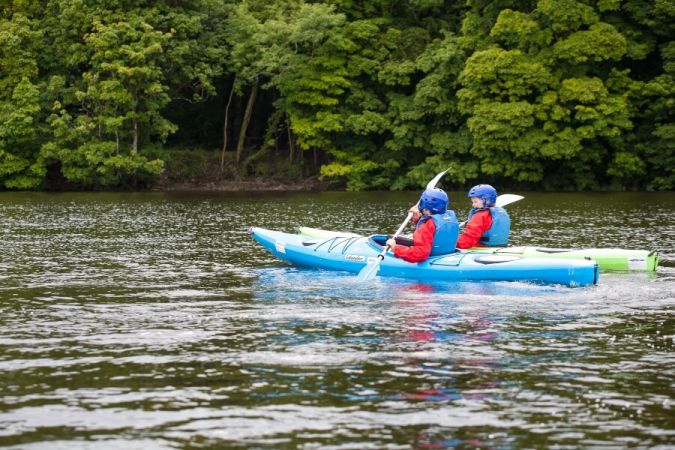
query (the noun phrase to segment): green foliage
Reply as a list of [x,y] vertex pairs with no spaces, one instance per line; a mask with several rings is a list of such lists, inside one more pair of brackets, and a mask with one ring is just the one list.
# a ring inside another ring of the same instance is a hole
[[[661,75],[633,91],[634,102],[641,105],[638,123],[633,132],[627,138],[627,142],[632,143],[631,153],[636,154],[647,164],[647,169],[642,172],[637,172],[638,175],[644,172],[649,175],[647,183],[647,189],[664,190],[671,190],[675,188],[675,116],[673,112],[675,108],[675,66],[667,63],[669,70],[668,74]],[[668,55],[668,50],[675,49],[675,44],[671,44],[665,48],[664,54]]]
[[[321,175],[325,177],[334,177],[339,176],[347,178],[346,188],[350,191],[357,191],[367,189],[390,189],[390,179],[387,175],[388,171],[399,169],[398,163],[394,160],[390,160],[380,164],[360,158],[353,158],[347,157],[350,163],[344,163],[336,162],[323,166],[321,170]],[[339,159],[340,154],[336,154]]]
[[2,77],[0,77],[0,182],[5,188],[20,189],[30,189],[40,186],[46,173],[44,162],[39,156],[36,146],[40,138],[38,125],[41,111],[40,102],[40,87],[34,83],[39,71],[35,59],[41,34],[33,29],[37,24],[20,14],[15,14],[10,20],[0,19],[0,65]]
[[597,13],[592,6],[576,0],[538,0],[536,10],[544,22],[556,35],[560,35],[576,31],[583,27],[590,27],[598,23],[600,19]]
[[[498,16],[490,34],[494,40],[489,48],[476,51],[468,60],[460,79],[464,87],[458,93],[461,109],[470,116],[467,123],[472,133],[474,145],[471,151],[481,162],[481,172],[490,175],[501,175],[519,181],[534,183],[546,182],[549,187],[563,188],[571,185],[580,188],[593,187],[595,183],[592,167],[606,161],[609,167],[602,175],[626,180],[646,173],[640,158],[624,151],[613,154],[610,148],[620,136],[633,128],[626,78],[597,64],[621,60],[627,52],[627,40],[613,25],[602,21],[602,11],[616,9],[615,5],[606,4],[601,10],[573,0],[559,1],[541,0],[529,14],[505,9]],[[571,176],[559,180],[566,185],[551,185],[552,180],[559,179],[550,171],[560,171],[561,166],[548,163],[559,159]]]
[[87,186],[134,184],[153,177],[162,171],[162,160],[139,155],[145,146],[164,141],[177,127],[165,118],[163,111],[172,99],[179,100],[186,96],[192,101],[198,101],[216,92],[212,80],[222,72],[220,64],[225,48],[215,29],[224,12],[223,4],[214,0],[201,0],[180,5],[158,3],[152,8],[146,8],[142,2],[109,2],[104,6],[101,2],[51,0],[46,3],[44,14],[33,8],[34,23],[41,23],[45,39],[36,44],[38,56],[30,62],[39,65],[44,74],[45,87],[40,99],[41,114],[47,117],[47,133],[31,141],[31,148],[43,165],[59,168],[64,179]]
[[622,179],[631,179],[638,176],[643,176],[646,171],[646,165],[640,157],[629,152],[619,152],[615,153],[612,161],[607,171],[607,174]]
[[610,59],[613,60],[619,60],[626,52],[626,40],[612,25],[605,23],[598,23],[593,25],[587,30],[578,31],[568,36],[567,38],[559,40],[553,45],[553,51],[556,58],[563,61],[569,60],[575,63],[598,62]]
[[[320,175],[352,190],[420,188],[438,171],[453,166],[446,182],[456,188],[478,181],[551,189],[672,189],[675,185],[675,6],[666,0],[582,0],[408,1],[206,0],[145,2],[140,0],[50,0],[5,2],[0,8],[0,185],[8,189],[38,189],[57,172],[63,180],[89,187],[143,184],[167,171],[164,178],[233,176],[293,177],[313,171],[299,152],[311,150],[312,160],[323,161]],[[223,140],[225,104],[229,109],[225,132],[244,128],[248,147],[236,169],[228,152],[218,156],[203,149]],[[247,98],[255,86],[257,94],[247,117]],[[181,150],[164,152],[164,145]]]
[[[139,154],[141,140],[153,137],[164,140],[176,127],[161,116],[160,110],[170,101],[165,87],[161,82],[162,74],[159,65],[163,52],[163,45],[171,36],[155,30],[141,18],[133,17],[126,21],[115,21],[111,23],[93,22],[91,32],[84,37],[85,44],[90,51],[90,69],[82,74],[80,88],[73,91],[73,102],[80,105],[74,116],[58,102],[50,119],[54,133],[54,140],[43,148],[42,156],[49,160],[58,162],[65,180],[87,186],[113,186],[120,185],[139,176],[152,176],[160,174],[164,165],[160,159],[150,160]],[[72,129],[78,130],[74,136]]]
[[56,156],[61,163],[61,170],[66,180],[88,187],[101,186],[120,186],[135,175],[144,177],[160,175],[164,167],[164,162],[158,159],[149,160],[143,156],[136,154],[123,156],[116,153],[116,143],[112,141],[98,141],[84,144],[74,149],[57,149],[50,147],[45,148],[45,152],[49,152]]
[[170,34],[171,38],[162,43],[162,57],[158,62],[162,69],[166,84],[172,88],[172,101],[201,102],[218,93],[216,83],[225,70],[224,60],[228,59],[228,50],[225,37],[225,23],[232,6],[221,0],[194,0],[189,2],[182,2],[159,4],[157,13],[146,15],[145,20],[157,30]]
[[490,36],[500,45],[506,47],[520,50],[524,52],[535,51],[544,48],[550,44],[553,38],[553,34],[551,29],[540,27],[537,21],[532,18],[528,15],[521,12],[506,9],[497,17],[497,21],[490,31]]
[[[88,110],[93,111],[89,116],[101,130],[102,134],[126,134],[137,140],[139,127],[144,127],[148,129],[147,135],[156,135],[163,141],[176,127],[161,116],[160,111],[170,101],[162,82],[159,62],[163,55],[163,44],[171,35],[157,31],[142,19],[134,17],[122,22],[108,24],[94,22],[94,32],[85,36],[85,41],[92,50],[92,69],[83,74],[86,90],[76,94]],[[138,149],[134,146],[131,153],[135,153]]]

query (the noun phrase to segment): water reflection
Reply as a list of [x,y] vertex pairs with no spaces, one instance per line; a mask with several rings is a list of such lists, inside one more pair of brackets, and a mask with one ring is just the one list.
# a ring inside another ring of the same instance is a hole
[[[337,275],[333,273],[310,271],[288,268],[260,272],[262,298],[269,298],[264,288],[283,290],[284,297],[275,296],[273,300],[286,306],[287,321],[297,327],[303,321],[305,328],[296,332],[324,344],[312,347],[310,342],[302,341],[303,358],[292,358],[304,367],[347,364],[349,383],[344,399],[386,410],[395,409],[399,402],[428,418],[445,413],[457,421],[489,426],[509,419],[489,413],[494,396],[499,394],[500,382],[498,369],[504,354],[493,347],[500,339],[500,318],[484,308],[473,309],[463,299],[479,296],[510,295],[524,298],[556,292],[564,297],[570,294],[570,289],[529,285],[522,283],[420,283],[401,280],[379,280],[368,285],[358,282],[352,274]],[[430,426],[416,427],[418,445],[433,448],[481,442],[482,432],[460,439],[428,438],[439,435],[432,419]],[[339,321],[332,314],[318,316],[309,309],[319,301],[326,305],[337,301],[340,310]],[[340,342],[334,347],[326,346],[327,337],[323,334],[316,336],[311,330],[339,330]],[[288,354],[298,352],[298,346],[282,348],[284,362],[288,363]],[[341,349],[351,349],[347,358],[335,360]],[[362,314],[363,303],[380,314]],[[287,312],[291,305],[301,308],[302,314]],[[272,365],[277,355],[267,353],[265,360]],[[374,370],[379,374],[375,380],[367,377]],[[357,302],[345,302],[344,298],[357,299]],[[326,359],[327,349],[333,359]],[[277,324],[282,329],[291,328]],[[358,351],[365,346],[367,351]]]
[[[404,363],[415,375],[417,387],[411,392],[402,393],[402,399],[431,403],[435,409],[442,405],[449,407],[459,407],[470,404],[475,409],[471,414],[479,414],[498,392],[500,381],[497,377],[498,356],[491,350],[491,345],[498,337],[498,325],[493,322],[487,310],[475,310],[466,315],[462,314],[455,301],[437,301],[432,293],[439,291],[432,284],[417,283],[402,289],[402,296],[396,299],[397,308],[410,312],[404,316],[404,334],[398,339],[413,346],[410,357],[404,359]],[[433,449],[454,448],[467,445],[479,448],[493,448],[483,441],[481,431],[463,438],[440,435],[432,429],[421,429],[416,443],[420,448]],[[445,348],[462,347],[465,351],[464,356],[441,358],[433,358],[434,353],[440,353]],[[474,355],[466,355],[466,348],[473,348]],[[484,283],[483,290],[489,291]]]

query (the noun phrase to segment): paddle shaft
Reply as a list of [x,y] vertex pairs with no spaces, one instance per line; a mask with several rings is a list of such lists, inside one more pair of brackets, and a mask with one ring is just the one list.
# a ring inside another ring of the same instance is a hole
[[[403,231],[408,224],[414,214],[410,210],[408,214],[404,221],[392,237],[394,240]],[[386,253],[390,248],[391,247],[387,244],[383,250],[379,255],[378,253],[378,259],[383,260]]]

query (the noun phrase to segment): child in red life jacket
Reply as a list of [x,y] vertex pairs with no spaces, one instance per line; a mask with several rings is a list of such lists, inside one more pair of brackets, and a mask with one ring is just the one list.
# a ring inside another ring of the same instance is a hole
[[462,249],[467,249],[473,247],[478,247],[507,246],[510,230],[510,219],[507,212],[502,208],[495,206],[497,195],[497,191],[491,185],[485,184],[480,184],[470,189],[467,195],[471,200],[472,204],[472,208],[469,213],[465,229],[459,237],[457,244],[457,248]]
[[396,257],[401,258],[408,262],[415,263],[424,261],[431,256],[455,252],[455,246],[459,232],[459,228],[454,211],[447,210],[449,200],[448,196],[442,189],[432,188],[424,191],[417,205],[409,210],[413,213],[412,220],[416,226],[413,236],[412,246],[397,243],[395,239],[389,239],[386,243]]

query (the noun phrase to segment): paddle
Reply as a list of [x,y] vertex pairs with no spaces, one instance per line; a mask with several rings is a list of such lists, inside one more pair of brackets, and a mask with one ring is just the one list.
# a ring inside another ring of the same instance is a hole
[[[381,261],[383,260],[386,253],[389,249],[389,245],[386,245],[382,252],[377,256],[376,260],[372,262],[368,262],[366,266],[359,272],[358,277],[359,281],[368,281],[375,277],[379,269]],[[439,173],[427,184],[426,189],[430,189],[434,188],[440,179],[449,169],[449,168]],[[393,236],[394,239],[401,233],[411,219],[413,214],[410,210],[405,220],[398,229]],[[419,200],[417,204],[419,206]]]
[[[519,195],[513,194],[504,194],[498,196],[495,202],[495,207],[503,207],[510,204],[520,200],[525,197]],[[459,225],[460,228],[466,225],[467,221],[465,221],[461,223]]]
[[519,195],[513,194],[502,194],[504,195],[499,195],[496,200],[495,205],[497,207],[502,207],[520,200],[524,198],[524,197]]

